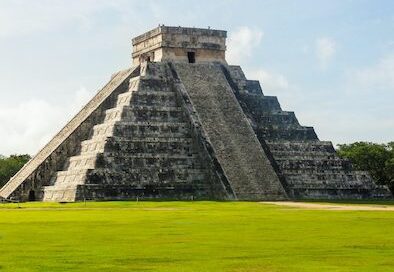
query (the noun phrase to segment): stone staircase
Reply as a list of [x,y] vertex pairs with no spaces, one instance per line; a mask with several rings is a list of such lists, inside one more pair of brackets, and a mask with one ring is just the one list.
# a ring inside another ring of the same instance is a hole
[[287,198],[286,194],[275,172],[265,154],[252,128],[235,97],[233,91],[229,85],[223,72],[221,64],[208,63],[206,64],[194,64],[174,63],[175,70],[189,96],[190,100],[199,116],[202,127],[206,133],[211,143],[220,164],[237,199],[242,200],[268,200],[273,199],[278,200]]
[[70,157],[64,169],[56,173],[51,186],[44,187],[44,201],[53,201],[64,202],[87,199],[116,199],[145,198],[174,198],[179,199],[206,198],[209,193],[209,185],[205,177],[207,172],[202,168],[200,159],[192,140],[189,122],[178,102],[170,79],[160,67],[156,69],[152,63],[150,69],[141,66],[141,75],[131,79],[129,90],[118,95],[116,107],[106,110],[103,123],[94,126],[89,139],[81,142],[81,150],[80,154]]

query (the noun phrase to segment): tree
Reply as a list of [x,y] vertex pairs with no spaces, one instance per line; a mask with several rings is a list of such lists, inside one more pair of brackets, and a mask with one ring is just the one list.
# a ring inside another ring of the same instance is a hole
[[391,191],[394,192],[394,157],[392,158],[386,162],[385,169],[386,174],[388,179],[387,181],[387,185],[389,186]]
[[346,158],[350,160],[356,169],[361,170],[368,171],[377,183],[387,185],[393,190],[394,180],[393,182],[394,172],[394,141],[387,144],[379,144],[367,142],[354,142],[356,143],[339,145],[337,152],[342,158]]
[[14,175],[19,171],[26,162],[30,160],[30,155],[26,154],[22,154],[24,155],[12,155],[8,157],[2,156],[0,154],[0,187],[1,187]]

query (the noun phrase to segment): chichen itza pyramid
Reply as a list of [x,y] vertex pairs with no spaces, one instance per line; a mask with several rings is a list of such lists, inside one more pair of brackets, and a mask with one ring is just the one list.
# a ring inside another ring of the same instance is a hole
[[384,198],[392,196],[386,187],[376,185],[367,173],[353,170],[351,163],[338,157],[331,142],[320,141],[312,127],[301,126],[293,112],[283,111],[276,97],[264,95],[258,81],[246,79],[241,67],[227,64],[225,57],[226,45],[226,31],[207,29],[172,27],[162,25],[133,39],[132,68],[115,73],[110,80],[74,118],[30,161],[0,190],[0,197],[23,201],[32,200],[65,202],[86,200],[133,199],[214,199],[245,200],[322,199],[347,199]]

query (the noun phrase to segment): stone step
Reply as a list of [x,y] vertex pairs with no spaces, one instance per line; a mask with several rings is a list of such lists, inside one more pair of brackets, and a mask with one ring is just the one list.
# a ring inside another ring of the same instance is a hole
[[308,173],[287,173],[286,176],[289,181],[289,182],[296,183],[321,183],[328,182],[335,183],[352,182],[361,183],[363,182],[359,180],[356,175],[351,174],[347,174],[342,172],[343,173],[316,173],[312,174]]
[[109,121],[107,122],[93,126],[93,132],[91,138],[96,138],[112,136],[113,134],[114,127],[115,123],[115,121]]
[[167,138],[190,137],[190,133],[189,124],[185,122],[132,122],[122,121],[115,124],[113,134],[114,136],[133,137],[160,137]]
[[174,92],[172,88],[165,79],[161,78],[155,78],[149,77],[151,78],[145,77],[141,77],[139,81],[139,88],[138,90],[148,91],[163,92]]
[[266,113],[268,112],[263,112],[255,117],[257,122],[263,126],[272,126],[285,127],[289,126],[300,127],[300,125],[294,113],[295,112],[291,112],[281,111],[283,112],[279,112],[271,113],[273,112]]
[[93,132],[92,137],[100,136],[100,137],[116,135],[115,136],[132,136],[163,137],[182,137],[186,135],[190,134],[188,130],[188,123],[184,122],[153,122],[140,121],[136,122],[132,121],[109,121],[102,124],[95,125],[93,128]]
[[134,104],[137,105],[150,105],[171,106],[176,106],[177,104],[176,100],[176,96],[174,92],[170,92],[142,90],[136,91],[130,91],[119,95],[117,101],[117,106],[122,106]]
[[94,168],[87,169],[87,168],[85,169],[74,169],[70,170],[58,171],[56,174],[56,178],[63,177],[70,175],[79,175],[86,174],[92,170]]
[[118,167],[121,165],[127,165],[132,168],[157,167],[184,166],[194,168],[198,168],[202,165],[196,158],[196,153],[182,154],[153,154],[145,153],[123,154],[106,152],[104,153],[86,153],[76,156],[70,157],[67,168],[69,170],[85,169]]
[[98,152],[103,152],[106,144],[108,140],[108,137],[94,137],[94,138],[87,140],[82,141],[81,144],[81,154],[91,152],[95,152],[100,153]]
[[103,144],[109,141],[117,142],[121,142],[144,143],[171,143],[188,144],[192,144],[192,139],[189,137],[135,137],[131,138],[127,137],[109,136],[105,136],[101,137],[97,136],[95,137],[87,140],[81,141],[82,149],[83,152],[83,148],[87,148],[86,152],[91,152],[98,149],[94,149],[93,150],[92,145],[98,144]]
[[269,146],[272,153],[279,152],[299,152],[303,153],[308,152],[320,152],[325,153],[323,152],[335,153],[335,150],[331,142],[321,141],[308,141],[300,142],[288,141],[284,142],[278,141],[272,142],[268,141],[267,143]]
[[336,157],[332,159],[322,159],[314,158],[306,157],[308,158],[296,157],[287,157],[289,158],[281,159],[276,159],[277,163],[283,167],[284,168],[293,169],[309,167],[327,167],[328,170],[330,166],[336,167],[341,167],[348,166],[349,162]]
[[366,184],[360,183],[343,183],[338,182],[326,183],[314,183],[310,182],[312,183],[305,183],[291,184],[291,189],[295,190],[298,189],[316,190],[317,189],[323,190],[330,189],[336,190],[355,189],[359,189],[370,190],[375,188],[375,186],[370,186]]
[[[180,154],[187,154],[192,152],[192,146],[190,142],[179,142],[169,141],[153,142],[139,141],[137,142],[133,140],[122,140],[110,138],[105,145],[105,152],[120,152],[128,154],[137,153],[151,153],[155,154],[157,153]],[[93,143],[93,147],[95,146]]]
[[293,141],[307,141],[316,140],[317,138],[316,134],[313,128],[311,127],[284,126],[273,126],[267,125],[269,126],[259,126],[256,130],[257,134],[261,137],[269,142],[272,141],[282,140]]
[[307,152],[297,151],[273,151],[272,153],[274,156],[276,160],[290,160],[294,158],[296,158],[302,160],[314,159],[323,160],[331,160],[338,159],[338,157],[335,153],[323,152],[315,152],[311,151]]
[[97,152],[84,152],[86,153],[82,153],[79,155],[73,156],[69,158],[67,168],[68,170],[87,169],[91,169],[95,168],[96,160],[99,153]]
[[191,183],[198,183],[205,180],[205,173],[200,169],[196,169],[178,168],[174,169],[170,168],[162,169],[157,169],[141,168],[139,169],[124,169],[115,171],[110,169],[96,169],[89,173],[87,180],[87,184],[132,184],[139,185],[156,183],[161,184],[169,183],[173,182],[178,183],[186,182]]
[[100,166],[109,168],[121,165],[126,165],[130,168],[160,167],[162,168],[169,167],[178,167],[197,168],[201,168],[201,162],[198,161],[195,154],[185,155],[151,154],[134,154],[132,155],[124,156],[120,156],[109,158],[104,157]]
[[133,105],[131,106],[127,106],[114,108],[106,111],[105,122],[112,121],[117,121],[121,120],[124,121],[134,121],[138,122],[143,121],[166,122],[178,122],[182,121],[183,117],[183,112],[181,107],[160,106],[134,105]]

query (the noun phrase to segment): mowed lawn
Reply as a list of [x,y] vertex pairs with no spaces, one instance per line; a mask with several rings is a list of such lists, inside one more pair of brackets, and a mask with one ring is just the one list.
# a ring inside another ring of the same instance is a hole
[[24,203],[18,209],[16,204],[0,204],[0,271],[176,271],[350,271],[394,271],[394,211],[352,211],[310,210],[257,203],[239,202],[89,202],[68,204]]

